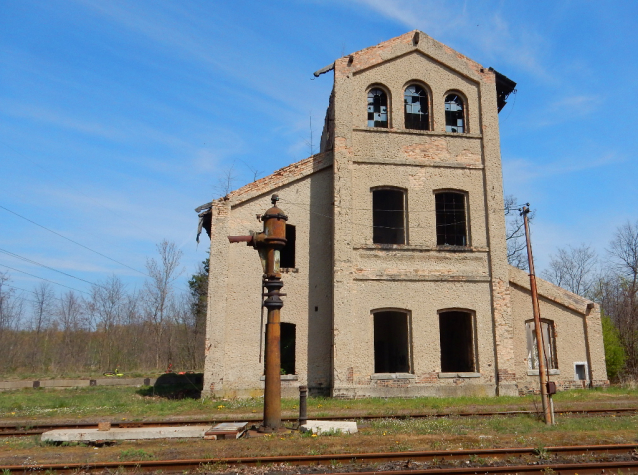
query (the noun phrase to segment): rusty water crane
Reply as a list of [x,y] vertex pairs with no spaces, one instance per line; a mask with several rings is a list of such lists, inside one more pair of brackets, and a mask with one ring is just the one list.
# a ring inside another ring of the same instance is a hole
[[263,296],[267,297],[263,304],[268,310],[266,329],[265,362],[265,372],[264,417],[262,429],[267,432],[276,430],[281,427],[281,401],[280,358],[280,311],[283,306],[283,302],[280,297],[286,295],[279,292],[283,286],[280,270],[280,252],[286,243],[286,222],[288,218],[277,206],[278,194],[273,194],[271,198],[273,206],[269,209],[259,218],[264,222],[263,232],[252,232],[247,236],[228,236],[230,243],[245,242],[257,250],[263,267],[263,286],[268,290]]

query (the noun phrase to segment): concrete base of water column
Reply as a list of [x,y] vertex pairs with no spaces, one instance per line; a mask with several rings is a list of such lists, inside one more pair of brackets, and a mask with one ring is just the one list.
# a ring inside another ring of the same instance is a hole
[[206,432],[211,429],[210,425],[200,426],[159,427],[137,428],[112,428],[109,430],[87,429],[61,429],[44,432],[42,435],[42,441],[63,442],[68,442],[72,441],[83,442],[126,440],[160,439],[179,438],[203,438]]

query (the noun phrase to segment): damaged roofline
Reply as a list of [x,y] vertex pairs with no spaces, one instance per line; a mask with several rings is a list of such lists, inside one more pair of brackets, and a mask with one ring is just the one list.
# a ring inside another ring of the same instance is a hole
[[334,69],[335,65],[335,63],[334,62],[329,65],[313,73],[314,76],[317,77]]

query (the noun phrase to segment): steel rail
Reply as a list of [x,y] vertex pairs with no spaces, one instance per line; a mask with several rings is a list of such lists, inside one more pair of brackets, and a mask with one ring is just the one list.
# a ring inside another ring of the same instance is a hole
[[[473,413],[413,413],[386,415],[358,415],[308,416],[313,420],[368,420],[391,419],[462,417],[482,417],[505,416],[538,415],[538,411],[526,410],[512,411],[481,412]],[[27,423],[16,425],[0,425],[0,437],[38,435],[49,430],[62,429],[92,429],[97,428],[97,423],[92,422],[33,424]],[[166,420],[158,420],[119,422],[112,422],[112,427],[126,428],[180,426],[209,424],[213,425],[222,422],[234,422],[239,421],[253,423],[259,423],[263,419],[253,417],[245,418],[241,417],[233,418],[226,417],[215,419],[193,419],[176,421]],[[613,409],[580,409],[557,411],[556,415],[568,416],[607,415],[637,413],[638,408],[617,408]],[[297,421],[297,417],[285,417],[281,420],[292,424]]]
[[[333,465],[337,463],[356,463],[361,464],[387,462],[401,462],[405,461],[418,462],[442,463],[488,457],[498,460],[515,457],[521,458],[525,456],[538,457],[536,448],[527,447],[521,448],[442,450],[414,452],[362,453],[249,457],[167,460],[83,463],[24,465],[12,465],[0,466],[0,470],[14,472],[23,471],[54,471],[58,472],[87,471],[123,468],[132,468],[143,471],[162,470],[174,471],[192,469],[196,467],[210,465],[232,465],[253,466],[283,463],[294,465]],[[559,467],[562,472],[576,466],[580,470],[588,466],[600,468],[629,467],[638,467],[638,461],[618,461],[551,464],[541,465],[542,459],[538,458],[533,465],[488,466],[446,469],[439,473],[464,473],[477,471],[483,473],[497,473],[505,471],[528,472],[538,472],[550,467],[554,468]],[[621,444],[617,445],[569,446],[545,447],[546,455],[569,456],[578,456],[634,454],[638,448],[638,444]],[[424,473],[414,469],[406,472],[394,471],[392,473]],[[432,473],[433,468],[428,468],[427,473]]]

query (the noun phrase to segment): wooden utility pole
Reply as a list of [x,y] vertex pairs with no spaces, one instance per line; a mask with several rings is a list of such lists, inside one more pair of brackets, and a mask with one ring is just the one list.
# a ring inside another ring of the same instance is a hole
[[281,386],[280,323],[280,311],[283,306],[283,302],[280,297],[286,295],[279,292],[283,286],[280,270],[280,251],[286,244],[286,222],[288,218],[277,206],[278,195],[274,194],[271,199],[273,206],[260,217],[264,224],[264,232],[257,233],[253,232],[248,236],[228,236],[230,243],[244,242],[258,250],[264,271],[262,289],[266,287],[267,291],[263,296],[267,297],[263,304],[268,310],[266,330],[265,363],[265,382],[263,426],[259,429],[265,432],[275,431],[281,427]]
[[543,340],[537,289],[529,227],[528,213],[530,212],[529,207],[529,202],[521,210],[524,221],[529,266],[530,286],[533,308],[533,313],[538,356],[538,363],[541,397],[545,423],[551,426],[552,420],[547,381],[547,370],[545,360]]

